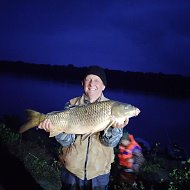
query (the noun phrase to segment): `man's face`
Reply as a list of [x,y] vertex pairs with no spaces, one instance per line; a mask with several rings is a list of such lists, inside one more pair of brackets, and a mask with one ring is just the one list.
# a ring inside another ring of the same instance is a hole
[[96,75],[90,74],[91,75],[87,75],[83,82],[83,86],[85,94],[89,97],[90,100],[95,101],[99,98],[102,93],[102,92],[105,88],[105,86],[102,81],[101,78]]

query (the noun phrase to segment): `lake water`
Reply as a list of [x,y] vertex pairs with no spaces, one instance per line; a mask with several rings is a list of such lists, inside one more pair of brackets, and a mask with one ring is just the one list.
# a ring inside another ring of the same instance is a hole
[[[133,93],[122,90],[112,90],[108,88],[104,93],[108,98],[135,105],[136,107],[140,108],[141,112],[139,116],[131,119],[125,129],[132,133],[137,138],[141,138],[150,143],[151,144],[159,141],[164,148],[168,143],[176,143],[184,147],[189,157],[190,153],[190,136],[189,138],[190,124],[189,120],[190,112],[190,98],[184,99],[151,95],[140,93]],[[0,75],[1,94],[0,99],[1,110],[0,108],[0,116],[7,114],[17,115],[24,120],[24,111],[27,107],[44,113],[61,110],[64,108],[64,104],[70,99],[82,94],[82,88],[80,82],[77,84],[61,83],[50,81],[46,81],[30,78],[25,78],[13,75]]]

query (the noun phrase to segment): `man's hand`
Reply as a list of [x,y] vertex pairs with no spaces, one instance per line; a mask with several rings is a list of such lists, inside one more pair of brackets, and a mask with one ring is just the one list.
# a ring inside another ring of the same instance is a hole
[[38,127],[39,129],[43,129],[47,132],[50,132],[50,130],[53,126],[50,120],[49,119],[45,119],[44,121],[40,123]]
[[129,120],[128,118],[125,118],[125,121],[121,123],[116,121],[113,123],[112,127],[117,128],[123,128],[128,124]]

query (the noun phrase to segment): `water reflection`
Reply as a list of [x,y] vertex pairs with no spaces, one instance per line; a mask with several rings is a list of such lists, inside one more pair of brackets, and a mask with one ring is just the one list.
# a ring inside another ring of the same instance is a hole
[[[141,112],[139,116],[135,118],[131,118],[129,123],[126,128],[129,132],[133,133],[135,137],[139,137],[144,139],[151,143],[158,141],[164,146],[170,142],[175,142],[185,147],[188,152],[190,152],[188,145],[190,143],[188,131],[189,129],[190,99],[182,99],[166,98],[158,96],[127,92],[122,90],[112,90],[108,88],[105,92],[105,95],[111,99],[132,104],[140,108]],[[66,101],[81,94],[82,90],[80,82],[76,84],[61,83],[49,81],[42,81],[29,78],[21,78],[10,75],[0,75],[1,93],[1,104],[0,115],[9,114],[17,115],[24,120],[24,109],[29,108],[34,109],[45,113],[57,110],[62,110]]]

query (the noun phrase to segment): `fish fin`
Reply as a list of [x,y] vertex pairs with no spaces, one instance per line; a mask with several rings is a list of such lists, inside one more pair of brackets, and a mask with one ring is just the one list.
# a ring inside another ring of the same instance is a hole
[[83,141],[87,138],[91,136],[93,133],[90,133],[82,135],[82,141]]
[[19,129],[19,133],[24,133],[26,131],[39,125],[39,123],[43,121],[45,119],[45,115],[39,112],[29,109],[27,109],[26,112],[27,119],[28,121],[22,125]]
[[[115,121],[111,120],[107,126],[104,130],[104,133],[108,132],[107,131],[110,127],[111,126],[112,126]],[[90,132],[92,133],[89,133],[82,135],[82,141],[83,141],[87,138],[93,134],[94,134],[94,132]]]
[[104,134],[107,133],[108,129],[113,125],[114,121],[110,121],[110,122],[106,128],[104,130]]
[[104,134],[107,133],[107,132],[111,125],[109,126],[107,126],[104,130]]
[[113,125],[115,121],[111,120],[113,121],[110,121],[110,122],[107,127],[106,127],[104,131],[107,132],[108,129]]

